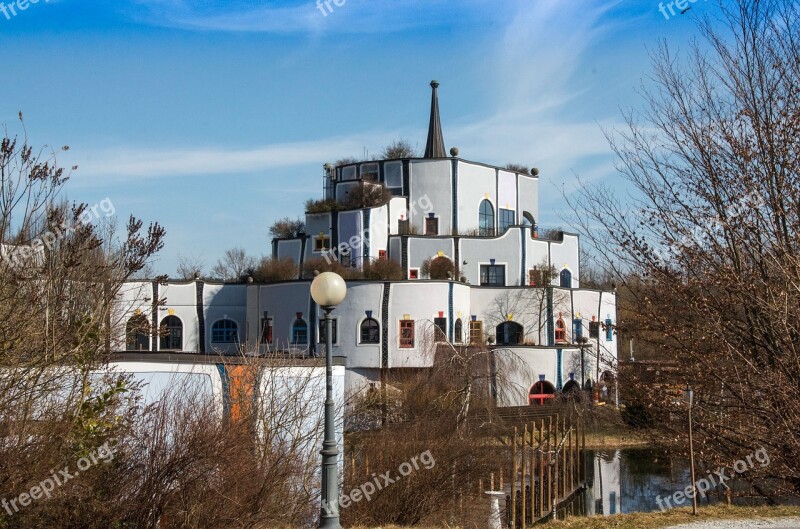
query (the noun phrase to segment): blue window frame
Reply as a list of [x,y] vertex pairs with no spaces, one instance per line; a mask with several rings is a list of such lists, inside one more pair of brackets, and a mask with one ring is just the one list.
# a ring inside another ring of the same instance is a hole
[[576,318],[573,321],[573,342],[577,343],[583,336],[583,330],[582,319]]
[[515,211],[501,208],[499,211],[499,234],[504,233],[508,228],[516,223],[515,215]]
[[563,269],[560,274],[560,286],[566,288],[572,288],[572,276],[571,272],[567,269]]
[[613,331],[612,320],[609,318],[605,320],[606,341],[613,341]]
[[360,324],[360,344],[380,344],[380,326],[377,320],[373,318],[367,318]]
[[298,319],[293,323],[292,328],[292,345],[308,345],[308,326],[306,322],[302,319]]
[[494,227],[495,223],[494,214],[494,209],[489,200],[485,199],[480,203],[479,216],[479,236],[493,236],[495,233]]
[[227,319],[223,319],[215,322],[212,326],[212,343],[236,343],[239,341],[238,332],[238,326],[234,321]]

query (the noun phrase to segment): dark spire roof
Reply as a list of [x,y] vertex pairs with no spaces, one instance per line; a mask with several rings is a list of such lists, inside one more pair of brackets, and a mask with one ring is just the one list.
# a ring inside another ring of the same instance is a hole
[[430,83],[432,90],[431,110],[429,128],[424,158],[445,158],[446,156],[439,111],[437,90],[439,83],[435,80]]

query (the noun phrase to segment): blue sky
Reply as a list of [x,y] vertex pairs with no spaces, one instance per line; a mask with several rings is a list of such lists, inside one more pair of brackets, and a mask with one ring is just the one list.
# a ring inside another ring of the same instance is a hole
[[16,132],[18,111],[22,111],[33,144],[70,145],[71,151],[58,159],[64,166],[79,165],[66,188],[67,198],[92,204],[109,197],[123,222],[129,213],[162,223],[167,230],[166,246],[154,264],[156,272],[174,274],[178,255],[201,257],[208,270],[225,249],[239,245],[255,256],[269,253],[268,227],[276,218],[301,215],[306,198],[321,196],[322,164],[344,157],[378,153],[390,141],[403,137],[424,149],[432,78],[439,81],[445,145],[459,147],[462,158],[501,165],[514,162],[540,168],[542,227],[566,225],[561,188],[575,189],[575,174],[590,183],[604,178],[617,183],[614,161],[601,129],[621,126],[621,109],[640,105],[636,92],[651,70],[649,54],[661,39],[680,50],[698,33],[692,17],[713,11],[713,3],[698,0],[687,14],[665,18],[654,1],[512,0],[347,0],[324,17],[314,1],[122,0],[112,1],[42,0],[7,18],[0,12],[0,47],[4,52],[0,122]]

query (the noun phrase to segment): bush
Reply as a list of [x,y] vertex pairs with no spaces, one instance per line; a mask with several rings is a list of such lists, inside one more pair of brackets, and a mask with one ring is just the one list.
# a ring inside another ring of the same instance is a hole
[[314,214],[317,213],[323,213],[339,211],[345,209],[344,205],[332,199],[324,199],[318,200],[310,199],[306,201],[305,206],[306,213]]
[[434,280],[458,280],[459,276],[459,270],[457,265],[450,259],[444,256],[440,256],[432,259],[428,259],[424,261],[420,270],[422,275]]
[[258,263],[255,268],[251,269],[249,275],[257,282],[273,282],[291,280],[297,279],[299,270],[297,263],[292,258],[288,257],[279,259],[268,258],[264,257]]
[[654,420],[646,406],[640,403],[636,403],[634,404],[626,405],[622,411],[621,416],[624,422],[629,426],[636,429],[646,429],[653,426]]
[[356,209],[376,207],[382,206],[388,203],[392,197],[392,195],[385,185],[371,182],[364,180],[358,186],[352,189],[343,204],[345,209]]
[[385,259],[379,259],[368,262],[364,264],[363,277],[368,280],[395,281],[404,279],[404,272],[400,264],[393,260]]
[[303,272],[302,277],[305,279],[313,279],[315,275],[315,271],[324,272],[332,272],[336,273],[347,280],[363,279],[363,275],[360,270],[342,265],[338,260],[332,259],[329,261],[320,257],[306,260],[303,265]]
[[401,139],[394,141],[382,150],[381,155],[382,159],[414,158],[418,156],[416,148],[411,145],[410,141],[401,138]]
[[516,172],[525,174],[529,174],[529,169],[525,166],[521,164],[511,163],[509,163],[504,167],[508,170]]
[[293,219],[286,217],[276,221],[270,226],[269,231],[272,238],[294,238],[305,232],[305,223],[301,218]]

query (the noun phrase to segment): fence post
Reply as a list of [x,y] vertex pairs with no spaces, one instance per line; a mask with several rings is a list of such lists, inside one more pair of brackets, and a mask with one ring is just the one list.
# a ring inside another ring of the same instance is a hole
[[512,443],[512,458],[511,487],[511,525],[512,529],[516,529],[516,479],[518,467],[517,466],[516,448],[517,438],[517,427],[515,426],[513,430]]

